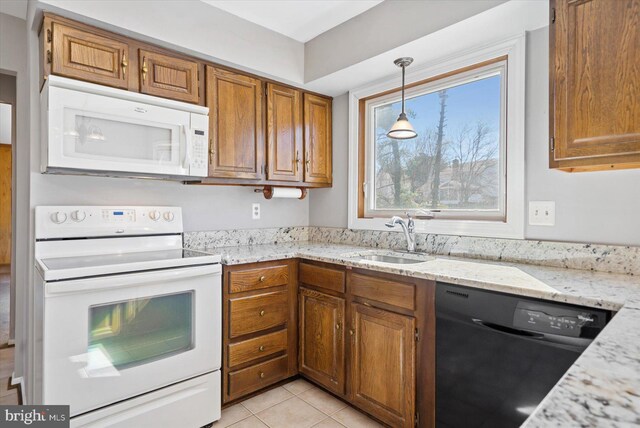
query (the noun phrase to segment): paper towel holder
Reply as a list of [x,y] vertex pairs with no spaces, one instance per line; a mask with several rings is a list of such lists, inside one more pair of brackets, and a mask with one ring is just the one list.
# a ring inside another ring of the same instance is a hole
[[[263,193],[265,199],[272,199],[274,190],[274,186],[264,186],[264,188],[260,189],[254,189],[255,194],[256,193]],[[299,187],[297,188],[301,190],[301,195],[298,199],[302,200],[306,197],[307,193],[307,189],[303,187]]]

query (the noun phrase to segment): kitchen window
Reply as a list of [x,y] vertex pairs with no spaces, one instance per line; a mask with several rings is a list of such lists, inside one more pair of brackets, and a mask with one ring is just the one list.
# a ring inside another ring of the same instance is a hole
[[406,97],[406,108],[409,119],[418,133],[416,138],[405,140],[390,139],[386,134],[400,113],[400,93],[395,92],[366,100],[366,147],[365,216],[373,217],[399,215],[409,212],[418,217],[425,210],[434,212],[441,219],[487,219],[503,221],[505,217],[506,195],[505,161],[506,157],[505,118],[506,89],[504,84],[506,72],[506,60],[499,59],[492,63],[409,87]]
[[350,173],[349,228],[358,229],[389,230],[383,225],[391,216],[409,213],[417,219],[415,228],[419,232],[517,238],[523,238],[524,228],[524,35],[500,43],[440,62],[436,61],[427,68],[418,66],[407,70],[406,114],[419,136],[406,140],[393,140],[386,135],[400,113],[401,95],[397,77],[350,92]]

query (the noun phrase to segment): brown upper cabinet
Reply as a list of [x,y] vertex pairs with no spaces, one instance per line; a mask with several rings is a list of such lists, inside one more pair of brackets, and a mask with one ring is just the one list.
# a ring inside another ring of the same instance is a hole
[[308,183],[315,183],[332,184],[332,100],[327,98],[305,93],[304,98],[305,160],[305,168],[304,181]]
[[164,97],[192,103],[198,103],[199,99],[198,86],[198,62],[180,58],[146,50],[140,48],[139,52],[140,76],[140,90],[142,93]]
[[640,79],[640,0],[596,0],[586,1],[564,0],[551,0],[550,53],[550,132],[551,138],[550,167],[571,171],[577,171],[640,167]]
[[45,60],[51,64],[51,72],[58,75],[119,88],[128,89],[130,71],[129,64],[130,60],[129,53],[129,47],[127,43],[68,26],[54,21],[51,28],[46,30],[46,43],[51,43],[51,49],[47,51]]
[[267,180],[273,180],[292,181],[297,182],[302,180],[301,159],[303,147],[302,142],[302,126],[301,91],[267,82]]
[[256,179],[263,178],[263,169],[264,139],[262,110],[263,86],[260,80],[244,75],[212,67],[207,65],[207,105],[210,109],[210,141],[209,176],[214,177]]

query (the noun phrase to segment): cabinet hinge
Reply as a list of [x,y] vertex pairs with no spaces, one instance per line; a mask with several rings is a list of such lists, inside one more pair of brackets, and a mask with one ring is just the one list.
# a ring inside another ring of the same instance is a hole
[[416,412],[415,415],[415,426],[419,426],[420,418],[419,412]]
[[47,50],[46,55],[47,63],[52,63],[52,57],[51,50]]
[[47,43],[51,43],[52,39],[52,36],[51,29],[47,29],[46,31],[47,39]]
[[417,327],[415,330],[415,341],[418,342],[419,340],[419,330]]
[[554,152],[555,150],[555,141],[554,137],[550,137],[550,148],[551,152]]
[[552,8],[551,13],[551,22],[554,23],[555,23],[556,19],[556,9],[554,8]]

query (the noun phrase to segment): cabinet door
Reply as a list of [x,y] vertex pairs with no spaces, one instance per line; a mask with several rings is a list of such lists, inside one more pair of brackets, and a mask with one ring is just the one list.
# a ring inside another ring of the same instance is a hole
[[553,118],[551,132],[555,139],[551,160],[568,162],[577,165],[640,162],[640,76],[640,0],[622,0],[612,1],[602,0],[582,1],[556,0],[555,5],[555,22],[551,26],[551,82]]
[[332,184],[332,110],[331,99],[329,99],[305,93],[304,98],[305,157],[305,168],[304,181],[311,183]]
[[273,84],[268,82],[267,87],[267,130],[268,146],[267,150],[268,166],[267,178],[271,180],[292,181],[302,181],[301,161],[302,149],[301,93],[297,90]]
[[394,427],[414,427],[415,387],[415,318],[353,303],[351,307],[351,332],[352,343],[350,365],[350,399],[357,406]]
[[208,66],[207,71],[207,104],[210,109],[210,142],[209,177],[258,179],[262,178],[264,146],[262,97],[263,93],[262,82],[255,78]]
[[54,22],[53,27],[51,65],[53,74],[91,82],[125,89],[128,87],[129,69],[129,48],[126,43]]
[[299,333],[300,337],[299,356],[299,371],[328,389],[338,394],[344,394],[345,390],[344,359],[344,324],[345,300],[304,288],[300,288],[299,311]]
[[140,75],[140,90],[142,93],[164,97],[192,103],[198,103],[199,99],[198,88],[198,64],[197,62],[140,49],[139,53]]

